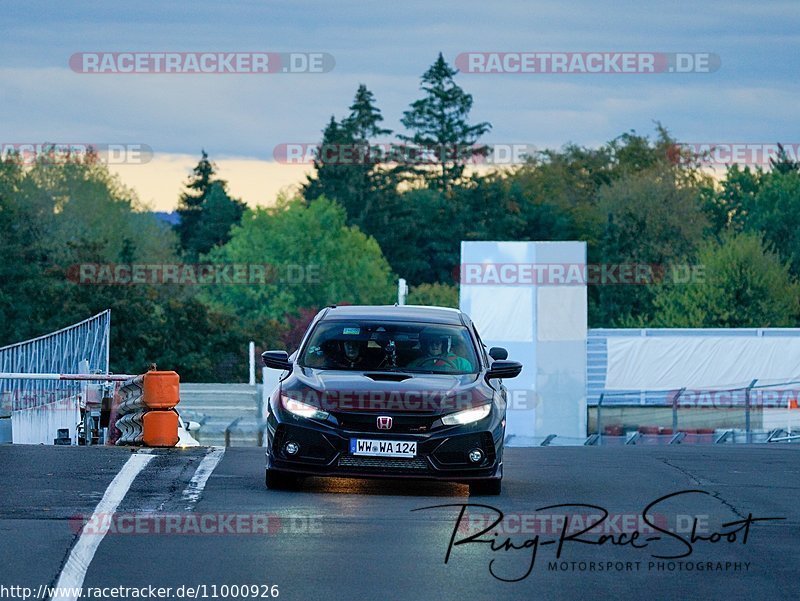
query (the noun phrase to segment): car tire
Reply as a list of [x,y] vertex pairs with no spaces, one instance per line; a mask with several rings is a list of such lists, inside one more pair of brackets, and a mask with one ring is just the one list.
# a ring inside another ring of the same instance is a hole
[[272,490],[284,490],[293,488],[297,483],[297,479],[292,475],[270,469],[266,470],[265,482],[266,488]]
[[490,479],[486,480],[481,480],[469,483],[470,495],[483,496],[496,496],[501,494],[502,484],[502,479]]

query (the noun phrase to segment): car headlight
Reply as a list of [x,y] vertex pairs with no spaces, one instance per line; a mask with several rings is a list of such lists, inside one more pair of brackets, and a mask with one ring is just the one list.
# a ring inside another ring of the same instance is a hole
[[305,418],[326,419],[329,414],[316,407],[291,398],[287,396],[281,395],[281,401],[283,406],[286,410],[294,415]]
[[472,423],[480,420],[486,417],[491,412],[491,403],[447,415],[442,418],[442,423],[445,425],[462,425]]

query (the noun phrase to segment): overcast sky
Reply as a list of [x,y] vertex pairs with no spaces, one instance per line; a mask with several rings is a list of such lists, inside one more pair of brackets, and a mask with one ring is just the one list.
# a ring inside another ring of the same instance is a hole
[[[0,41],[0,102],[5,115],[2,142],[62,142],[139,143],[149,145],[156,155],[149,164],[116,169],[143,199],[162,209],[174,206],[182,180],[203,147],[217,160],[233,191],[252,204],[271,202],[278,189],[302,178],[303,168],[271,164],[275,146],[286,142],[316,142],[331,113],[342,118],[359,83],[365,83],[373,92],[390,128],[398,131],[403,110],[418,97],[419,78],[440,51],[451,64],[461,52],[605,51],[706,52],[720,56],[721,67],[713,73],[611,74],[458,74],[457,81],[475,97],[472,119],[493,123],[487,142],[559,147],[568,142],[595,146],[629,130],[651,134],[654,120],[662,121],[681,142],[799,142],[798,103],[800,89],[800,4],[797,0],[756,3],[733,0],[696,2],[603,0],[547,3],[527,1],[476,2],[441,0],[435,2],[225,1],[50,2],[30,0],[2,4],[4,28]],[[116,74],[81,74],[70,69],[69,60],[74,53],[124,51],[327,52],[335,58],[335,68],[326,74]]]

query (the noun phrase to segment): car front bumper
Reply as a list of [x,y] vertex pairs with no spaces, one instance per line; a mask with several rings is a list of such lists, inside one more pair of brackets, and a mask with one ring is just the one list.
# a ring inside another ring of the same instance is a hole
[[[442,428],[423,434],[393,434],[347,430],[330,426],[326,423],[288,416],[282,421],[273,412],[267,419],[267,468],[302,475],[372,478],[416,478],[463,482],[501,478],[504,425],[502,420],[491,417],[475,424]],[[417,441],[417,455],[413,458],[395,458],[354,455],[350,453],[350,440],[354,439]],[[468,452],[477,447],[484,453],[483,460],[476,464],[469,461]],[[292,457],[284,450],[288,442],[299,444],[300,450]]]

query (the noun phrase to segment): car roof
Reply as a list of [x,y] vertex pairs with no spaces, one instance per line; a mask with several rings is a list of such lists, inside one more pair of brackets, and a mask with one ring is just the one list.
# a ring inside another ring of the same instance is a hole
[[325,321],[330,320],[373,320],[404,321],[458,325],[464,325],[467,321],[460,310],[445,307],[397,305],[371,306],[345,305],[347,306],[332,306],[327,309],[321,319]]

